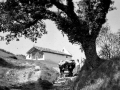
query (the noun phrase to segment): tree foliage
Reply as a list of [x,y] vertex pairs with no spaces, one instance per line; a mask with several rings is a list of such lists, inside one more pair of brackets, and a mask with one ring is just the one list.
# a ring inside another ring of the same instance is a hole
[[[1,31],[7,32],[7,31],[11,33],[11,35],[7,37],[18,37],[22,35],[29,38],[34,37],[40,37],[41,35],[46,33],[45,29],[45,25],[43,22],[43,20],[48,19],[50,19],[56,22],[57,27],[65,33],[69,38],[70,42],[75,43],[80,43],[84,38],[93,37],[91,38],[96,38],[97,35],[100,30],[101,26],[105,21],[106,14],[108,11],[111,1],[112,0],[109,0],[106,2],[102,0],[82,0],[76,3],[78,8],[79,9],[75,10],[74,4],[72,0],[66,0],[66,5],[63,4],[62,0],[61,1],[59,0],[7,0],[6,3],[1,3],[1,13],[0,17],[1,23]],[[60,12],[54,12],[48,9],[55,5],[59,11]],[[40,28],[38,31],[38,27]],[[40,30],[40,34],[39,32]]]
[[[36,41],[38,37],[39,38],[44,34],[46,34],[45,25],[46,24],[42,21],[48,19],[54,21],[56,24],[57,28],[67,35],[70,42],[73,43],[81,44],[84,51],[87,59],[86,61],[88,65],[92,67],[93,66],[95,65],[98,66],[96,61],[95,61],[98,57],[96,53],[96,47],[95,45],[96,39],[102,26],[106,21],[106,16],[109,10],[111,10],[111,4],[113,4],[112,0],[79,0],[76,2],[73,1],[75,0],[8,0],[4,3],[1,3],[0,20],[1,21],[0,24],[1,31],[6,32],[10,32],[10,34],[5,38],[9,41],[15,38],[21,37],[23,35],[27,38],[31,39],[32,41]],[[56,9],[56,11],[51,10],[54,6]]]
[[108,59],[109,61],[109,59],[114,57],[118,55],[120,53],[120,49],[118,48],[120,48],[119,41],[119,37],[117,33],[112,33],[111,34],[109,25],[104,25],[106,26],[103,26],[97,39],[97,44],[100,48],[101,46],[101,49],[99,53],[100,57],[105,58],[103,59]]
[[5,36],[7,37],[5,38],[8,42],[15,39],[15,38],[17,39],[23,36],[25,36],[25,38],[28,38],[32,40],[32,41],[36,41],[38,37],[39,38],[44,34],[46,34],[45,25],[45,23],[41,20],[33,19],[31,18],[31,14],[30,14],[27,12],[26,11],[30,9],[30,11],[31,11],[33,7],[29,7],[31,6],[27,7],[26,5],[23,6],[15,0],[16,1],[12,0],[9,0],[5,3],[1,3],[1,9],[0,14],[1,12],[0,19],[1,22],[0,23],[1,32],[9,32],[9,34]]

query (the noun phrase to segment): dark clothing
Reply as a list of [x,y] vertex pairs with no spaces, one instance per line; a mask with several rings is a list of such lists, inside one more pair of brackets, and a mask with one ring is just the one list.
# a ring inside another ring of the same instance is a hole
[[75,62],[73,61],[71,62],[66,62],[62,65],[59,65],[60,72],[61,74],[61,78],[64,74],[64,71],[68,71],[69,72],[67,76],[73,76],[73,70],[75,67]]

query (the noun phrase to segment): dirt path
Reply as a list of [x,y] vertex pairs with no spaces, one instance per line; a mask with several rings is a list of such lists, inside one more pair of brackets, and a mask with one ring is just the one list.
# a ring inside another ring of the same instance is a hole
[[55,88],[51,90],[72,90],[72,88],[71,88],[73,84],[72,84],[74,81],[76,77],[65,77],[63,78],[57,78],[59,79],[55,82],[54,87]]

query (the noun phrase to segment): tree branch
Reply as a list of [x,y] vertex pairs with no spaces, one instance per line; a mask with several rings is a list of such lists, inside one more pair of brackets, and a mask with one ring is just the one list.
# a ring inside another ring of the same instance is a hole
[[51,0],[51,3],[55,5],[58,9],[60,9],[65,12],[67,11],[67,6],[60,3],[59,0]]
[[[37,20],[42,20],[49,19],[56,22],[59,29],[61,28],[59,27],[64,27],[65,29],[62,31],[67,31],[68,27],[70,27],[70,21],[68,21],[66,17],[63,17],[57,13],[53,12],[49,10],[45,10],[47,9],[40,11],[38,11],[32,15],[33,21],[31,21],[27,23],[23,23],[24,27],[27,28],[28,28],[33,25],[37,23],[39,21]],[[58,23],[59,23],[59,24],[58,25]],[[65,23],[67,24],[64,24]],[[64,25],[66,26],[63,26]],[[62,29],[63,29],[64,28],[62,28]]]
[[74,7],[73,0],[67,0],[67,5],[65,5],[61,4],[58,0],[51,0],[51,4],[52,2],[57,8],[62,10],[63,12],[67,14],[67,15],[70,19],[75,21],[79,21],[79,19],[77,15],[76,15],[74,11]]
[[33,21],[29,22],[25,24],[24,22],[24,24],[25,28],[24,26],[25,29],[28,28],[33,25],[37,23],[39,21],[36,19]]
[[[58,29],[63,31],[69,38],[69,40],[71,40],[70,42],[76,42],[76,40],[80,41],[81,40],[82,40],[84,34],[82,34],[82,29],[79,29],[81,28],[79,27],[84,25],[84,21],[80,20],[79,19],[79,18],[74,11],[74,8],[72,0],[68,1],[70,0],[67,0],[67,5],[61,4],[59,1],[55,0],[51,0],[51,4],[52,2],[57,8],[62,10],[63,12],[67,14],[67,17],[63,17],[58,13],[51,11],[43,7],[40,7],[40,9],[36,11],[32,12],[34,11],[28,12],[32,14],[31,19],[32,17],[34,21],[30,21],[29,23],[25,23],[25,28],[28,28],[38,22],[37,21],[37,20],[48,19],[53,20],[51,21],[55,21],[56,25],[58,28]],[[78,32],[81,35],[77,36]],[[77,39],[74,41],[73,37],[74,38]]]
[[103,24],[105,23],[106,19],[106,15],[108,12],[111,2],[111,0],[108,0],[107,2],[104,0],[100,0],[100,5],[99,3],[96,9],[96,13],[97,11],[96,17],[94,21],[96,22],[94,24],[93,22],[94,28],[94,30],[93,28],[91,35],[94,37],[92,38],[96,38],[98,35],[100,31]]
[[[75,41],[73,39],[73,37],[77,39],[78,40],[83,40],[80,38],[83,38],[83,33],[82,35],[80,28],[79,27],[80,25],[78,21],[78,23],[76,22],[77,23],[73,23],[73,21],[67,17],[63,17],[59,14],[51,11],[49,10],[44,10],[44,12],[41,12],[41,11],[34,15],[35,20],[37,17],[37,19],[41,19],[40,17],[42,17],[42,19],[50,19],[50,20],[55,21],[56,24],[58,29],[61,30],[66,34],[68,34],[66,35],[70,38],[68,39],[73,41],[69,41],[71,42]],[[80,35],[78,36],[75,34],[80,33]],[[78,24],[78,27],[74,27],[77,25],[75,24]]]
[[69,9],[73,11],[74,11],[74,7],[73,0],[67,0],[67,3],[68,7],[67,5],[68,9]]

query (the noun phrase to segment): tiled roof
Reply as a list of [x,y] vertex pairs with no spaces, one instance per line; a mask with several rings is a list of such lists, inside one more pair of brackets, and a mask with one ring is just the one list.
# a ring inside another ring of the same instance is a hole
[[[60,51],[54,50],[47,48],[40,47],[36,46],[32,47],[35,48],[41,51],[46,52],[57,54],[64,55],[73,56]],[[27,52],[28,53],[29,53],[31,49]]]

